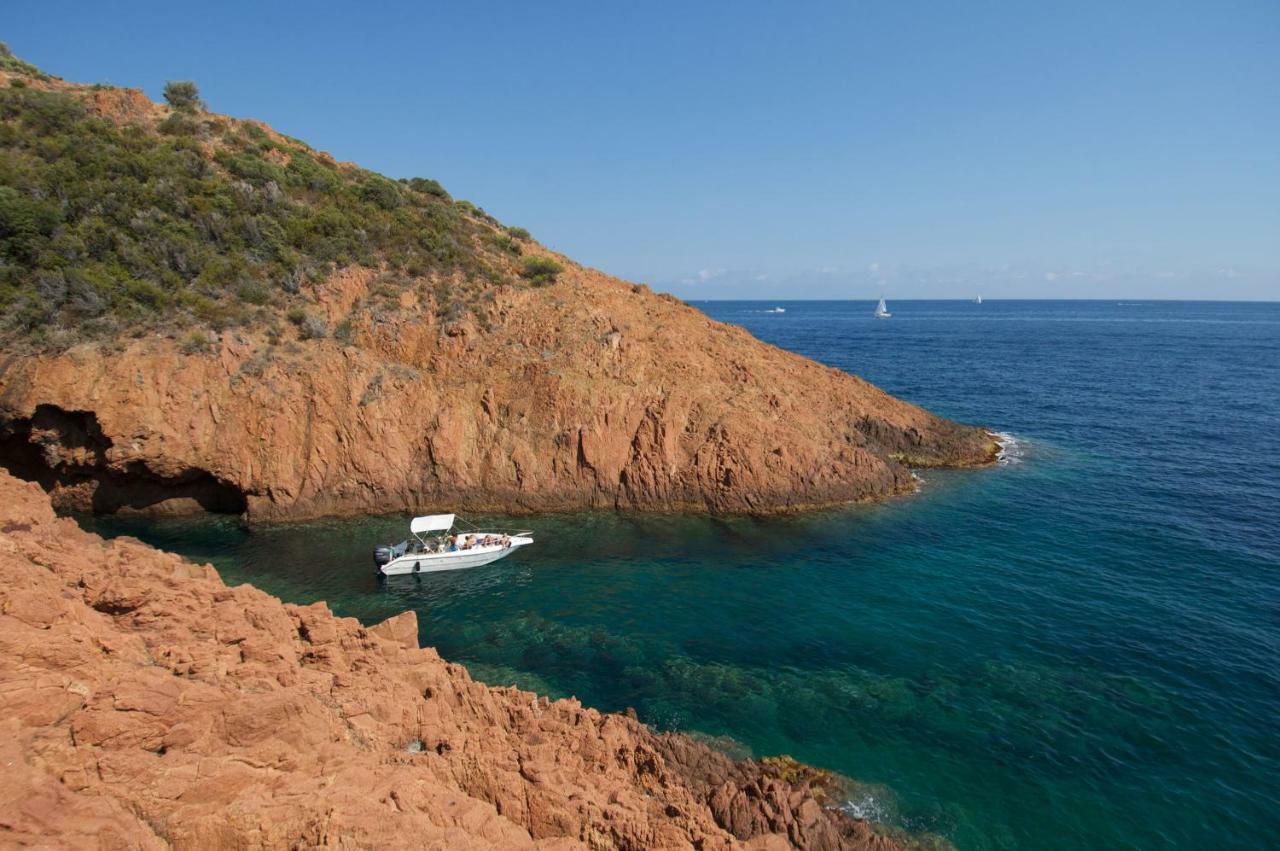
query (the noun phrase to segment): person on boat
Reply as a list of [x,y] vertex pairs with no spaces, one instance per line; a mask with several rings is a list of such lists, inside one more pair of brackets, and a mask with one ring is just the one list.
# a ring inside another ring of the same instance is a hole
[[448,539],[447,551],[454,552],[459,549],[457,539],[457,535],[450,535]]
[[511,547],[511,541],[509,536],[504,534],[500,540],[500,544],[504,549]]

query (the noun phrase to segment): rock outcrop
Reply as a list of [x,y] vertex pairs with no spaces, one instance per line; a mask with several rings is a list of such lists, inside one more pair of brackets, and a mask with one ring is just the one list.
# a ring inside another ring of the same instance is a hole
[[[396,313],[381,317],[359,312],[352,345],[321,339],[276,345],[249,331],[223,333],[216,352],[186,354],[175,340],[153,336],[111,347],[90,343],[56,355],[14,355],[0,360],[0,463],[19,476],[41,482],[63,508],[168,511],[207,509],[247,513],[258,521],[444,507],[528,511],[595,507],[761,513],[888,497],[914,487],[907,465],[977,465],[993,460],[997,447],[987,432],[936,417],[855,377],[762,343],[740,328],[716,322],[682,302],[576,267],[550,287],[501,290],[490,307],[491,327],[440,327],[431,308],[406,292]],[[336,318],[368,299],[374,273],[354,268],[317,289],[315,302]]]
[[895,841],[820,803],[822,791],[807,781],[793,786],[767,763],[735,762],[688,737],[655,734],[636,721],[510,688],[490,688],[419,644],[416,618],[408,612],[371,628],[332,614],[324,605],[290,606],[249,586],[226,587],[214,571],[127,539],[105,541],[54,515],[45,493],[0,471],[0,761],[0,844],[11,847],[188,848],[548,848],[565,849],[896,848]]

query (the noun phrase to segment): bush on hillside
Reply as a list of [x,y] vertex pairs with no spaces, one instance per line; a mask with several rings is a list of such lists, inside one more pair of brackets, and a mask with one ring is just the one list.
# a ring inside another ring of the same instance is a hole
[[407,180],[406,183],[415,191],[434,196],[443,199],[450,200],[450,195],[437,180],[415,177]]
[[521,273],[533,286],[543,286],[554,282],[559,273],[563,271],[563,267],[552,258],[544,256],[533,256],[525,259]]
[[299,333],[302,339],[322,339],[327,336],[328,332],[327,324],[323,318],[315,314],[304,314],[303,320],[299,323]]
[[174,112],[157,126],[159,131],[164,134],[174,136],[200,136],[204,127],[198,118],[187,112]]
[[512,255],[519,256],[522,252],[520,245],[506,233],[491,233],[486,237],[492,245],[502,251]]
[[205,352],[209,350],[211,343],[210,339],[202,331],[194,331],[187,335],[181,344],[181,348],[184,353],[191,355]]
[[361,187],[361,196],[364,200],[372,202],[384,210],[394,210],[404,202],[399,187],[392,181],[380,175],[370,174]]
[[165,99],[170,106],[177,110],[190,111],[201,111],[206,107],[199,95],[198,88],[193,81],[168,81],[165,85],[163,94]]

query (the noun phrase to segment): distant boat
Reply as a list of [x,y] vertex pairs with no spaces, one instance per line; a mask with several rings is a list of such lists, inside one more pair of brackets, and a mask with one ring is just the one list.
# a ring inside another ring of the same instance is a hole
[[977,304],[981,305],[983,302],[981,295],[980,294],[975,298],[974,303]]
[[785,308],[781,307],[776,307],[772,309],[768,309],[764,312],[769,313],[773,313],[777,314],[786,313]]
[[875,318],[888,318],[892,315],[887,309],[886,300],[882,297],[879,301],[874,314]]

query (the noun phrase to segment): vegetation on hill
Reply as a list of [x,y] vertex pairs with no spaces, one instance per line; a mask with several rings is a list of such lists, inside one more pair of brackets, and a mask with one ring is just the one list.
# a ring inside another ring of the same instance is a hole
[[437,181],[421,178],[395,180],[332,160],[305,145],[252,124],[207,113],[193,82],[169,82],[164,92],[170,108],[154,107],[149,118],[113,119],[92,109],[91,95],[103,88],[48,84],[49,77],[0,46],[0,68],[10,76],[0,90],[0,334],[46,346],[161,327],[223,327],[274,322],[277,316],[306,302],[305,286],[351,264],[378,269],[400,284],[431,280],[438,310],[456,315],[481,310],[486,291],[500,285],[537,285],[552,280],[559,268],[552,260],[532,275],[519,262],[528,231],[505,228],[474,204],[453,200]]
[[0,70],[42,79],[47,79],[47,75],[40,71],[37,67],[14,56],[7,44],[0,42]]

